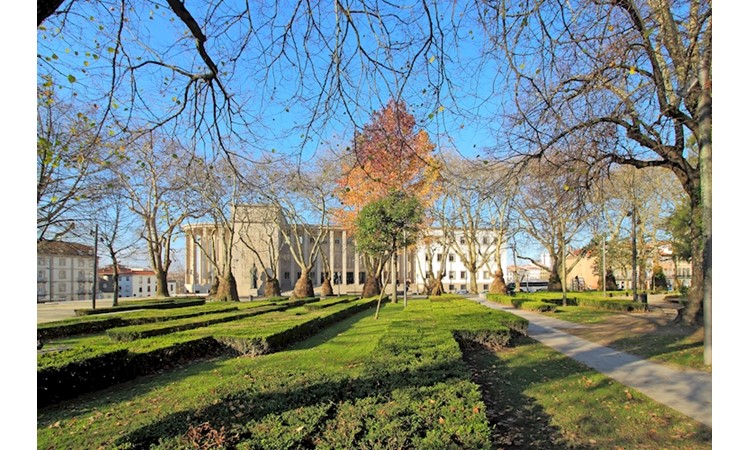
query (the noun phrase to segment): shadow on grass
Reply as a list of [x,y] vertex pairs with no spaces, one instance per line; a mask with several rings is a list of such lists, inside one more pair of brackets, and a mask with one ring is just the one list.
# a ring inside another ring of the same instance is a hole
[[[375,307],[367,309],[327,327],[316,334],[298,343],[291,345],[283,350],[301,350],[310,349],[326,343],[335,338],[340,334],[345,332],[351,328],[356,323],[370,316],[374,317]],[[365,335],[370,333],[361,333]]]
[[[520,382],[508,376],[509,370],[505,363],[491,350],[483,346],[462,343],[461,347],[464,361],[470,368],[473,381],[480,386],[492,432],[492,440],[496,449],[560,450],[584,450],[598,448],[582,445],[574,445],[564,441],[560,428],[552,424],[552,419],[534,399],[524,394],[524,390],[533,379],[524,380]],[[515,341],[522,345],[525,338],[519,338]],[[532,373],[541,373],[540,369]]]
[[[147,449],[160,441],[187,436],[194,428],[208,423],[213,430],[230,429],[235,443],[252,436],[246,425],[253,421],[261,420],[272,414],[280,414],[302,408],[327,405],[326,417],[321,422],[332,419],[343,402],[353,402],[370,397],[382,400],[391,398],[393,392],[398,389],[428,387],[437,383],[457,381],[465,376],[464,368],[460,361],[447,360],[439,363],[429,363],[410,369],[394,371],[387,371],[372,367],[367,375],[355,379],[341,374],[330,379],[323,376],[317,381],[292,381],[288,386],[277,376],[275,386],[266,392],[243,391],[224,397],[205,407],[172,414],[133,431],[119,438],[116,443],[134,449]],[[310,442],[298,442],[297,448],[312,448]],[[230,449],[234,443],[229,443]]]
[[606,448],[683,448],[688,449],[711,448],[711,429],[697,422],[686,420],[684,416],[666,407],[652,403],[644,396],[614,382],[573,359],[558,354],[529,338],[519,338],[514,341],[514,347],[507,356],[484,348],[464,347],[464,359],[472,371],[472,380],[480,386],[493,430],[493,441],[497,448],[510,449],[529,449],[576,450]]

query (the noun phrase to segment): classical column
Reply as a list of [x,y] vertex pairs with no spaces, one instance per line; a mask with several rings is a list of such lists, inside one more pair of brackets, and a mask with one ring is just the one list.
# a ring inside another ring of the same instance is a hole
[[355,277],[354,281],[355,289],[357,290],[361,289],[361,287],[359,279],[359,274],[360,270],[359,263],[360,256],[356,249],[356,240],[354,243],[355,250],[354,251],[354,271]]
[[334,249],[335,237],[335,233],[332,228],[329,232],[329,253],[330,269],[331,273],[330,274],[332,282],[333,282],[333,278],[336,267],[335,266],[335,253]]
[[347,234],[346,230],[342,230],[341,239],[341,247],[342,269],[342,284],[346,290],[348,286],[348,281],[346,277],[347,273]]

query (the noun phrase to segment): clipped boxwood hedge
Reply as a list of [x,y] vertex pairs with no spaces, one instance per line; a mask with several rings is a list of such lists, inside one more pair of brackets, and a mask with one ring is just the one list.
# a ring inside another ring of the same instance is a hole
[[150,301],[124,302],[117,306],[92,309],[78,309],[74,310],[76,316],[82,316],[107,313],[129,311],[144,309],[164,309],[179,308],[206,304],[205,298],[173,298],[175,299],[154,300]]
[[73,319],[67,319],[62,321],[50,322],[37,325],[37,337],[44,340],[58,339],[71,336],[100,333],[112,328],[166,321],[209,314],[239,310],[238,306],[234,304],[228,304],[222,305],[212,304],[187,307],[179,310],[150,310],[126,313],[121,315],[107,317],[97,316],[84,316]]
[[[110,347],[91,349],[72,349],[40,356],[37,370],[38,388],[37,403],[39,407],[88,392],[92,392],[140,376],[158,372],[189,361],[222,354],[247,355],[263,354],[278,350],[318,332],[329,325],[375,305],[375,298],[350,305],[341,304],[341,310],[309,319],[301,316],[298,320],[290,320],[287,324],[264,335],[249,339],[243,337],[233,338],[227,335],[214,337],[211,332],[205,335],[188,335],[189,331],[178,333],[172,332],[164,336],[151,338],[142,348],[132,347],[125,343],[118,343]],[[274,307],[278,313],[290,308],[318,300],[316,297],[291,301]],[[70,389],[70,377],[75,377],[77,383]],[[246,311],[250,313],[264,308],[255,308]],[[241,319],[251,318],[254,314],[248,314]]]
[[544,301],[529,301],[521,303],[520,309],[531,311],[540,312],[553,312],[557,309],[557,305],[555,304]]
[[288,308],[288,306],[278,305],[262,307],[238,311],[224,312],[196,317],[192,317],[164,322],[128,326],[110,329],[106,330],[106,334],[112,339],[116,341],[131,341],[144,338],[168,334],[175,332],[193,329],[230,321],[238,320],[272,311],[282,310]]

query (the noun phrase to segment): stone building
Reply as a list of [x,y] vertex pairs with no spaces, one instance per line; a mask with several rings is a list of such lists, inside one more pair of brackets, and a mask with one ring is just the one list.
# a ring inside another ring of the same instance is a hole
[[[362,256],[357,250],[355,238],[345,228],[332,226],[327,227],[311,224],[289,224],[276,208],[263,205],[243,205],[237,207],[234,216],[234,231],[212,223],[196,223],[183,226],[186,238],[185,288],[187,293],[203,294],[208,292],[217,274],[216,266],[223,267],[229,254],[227,246],[231,244],[232,271],[237,283],[238,293],[241,298],[264,295],[266,282],[271,274],[275,273],[283,293],[291,291],[302,272],[280,227],[284,227],[292,242],[307,259],[319,241],[319,257],[309,259],[314,260],[310,276],[316,293],[320,289],[326,269],[326,261],[332,268],[332,285],[334,294],[360,294],[366,279],[366,271]],[[400,286],[404,278],[411,283],[410,292],[420,292],[424,287],[424,243],[420,243],[408,251],[405,265],[403,253],[398,254],[394,272],[386,267],[383,283],[387,292],[391,292],[393,282]],[[466,289],[468,285],[468,272],[458,258],[454,258],[443,279],[445,291]],[[478,279],[480,292],[491,283],[491,275],[494,271],[494,258],[479,270]]]

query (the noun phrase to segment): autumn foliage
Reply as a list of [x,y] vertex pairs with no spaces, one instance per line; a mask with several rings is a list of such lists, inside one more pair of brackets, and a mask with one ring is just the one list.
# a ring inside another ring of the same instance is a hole
[[391,100],[383,109],[374,113],[371,122],[365,125],[361,133],[355,133],[353,149],[343,163],[342,177],[338,181],[338,196],[342,203],[342,207],[335,211],[336,221],[347,229],[354,230],[354,222],[358,213],[364,205],[387,196],[390,191],[402,191],[415,196],[423,206],[429,205],[436,197],[438,193],[435,184],[439,176],[438,165],[433,155],[435,147],[424,130],[416,130],[416,120],[407,110],[404,102]]

